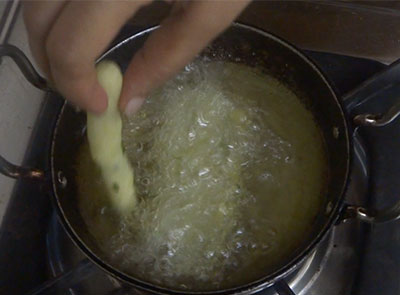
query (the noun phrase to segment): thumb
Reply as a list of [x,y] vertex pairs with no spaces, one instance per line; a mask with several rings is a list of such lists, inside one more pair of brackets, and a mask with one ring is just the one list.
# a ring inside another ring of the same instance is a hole
[[120,100],[120,108],[126,115],[130,115],[134,113],[140,108],[149,92],[160,85],[179,71],[199,53],[213,38],[226,29],[248,3],[250,1],[231,1],[228,6],[224,1],[206,1],[194,1],[178,10],[164,21],[160,28],[153,32],[142,47],[133,58],[124,76],[124,80],[122,92]]

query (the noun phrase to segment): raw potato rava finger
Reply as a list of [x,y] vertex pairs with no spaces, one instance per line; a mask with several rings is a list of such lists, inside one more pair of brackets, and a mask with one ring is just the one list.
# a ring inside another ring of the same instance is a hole
[[120,112],[118,108],[118,103],[122,87],[123,76],[117,64],[110,61],[102,61],[96,66],[98,80],[100,84],[106,92],[108,97],[108,108],[103,114],[99,115],[87,112],[87,132],[90,149],[93,160],[100,167],[102,175],[110,196],[112,205],[122,214],[129,214],[135,207],[137,202],[134,184],[134,176],[133,169],[127,157],[124,153],[122,147],[122,121]]

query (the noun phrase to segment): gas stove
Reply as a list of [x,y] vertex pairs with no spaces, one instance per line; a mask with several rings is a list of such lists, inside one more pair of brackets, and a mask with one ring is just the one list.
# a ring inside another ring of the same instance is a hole
[[[57,219],[56,214],[44,187],[38,187],[37,183],[28,183],[20,181],[16,184],[10,204],[2,224],[0,240],[0,272],[2,277],[0,288],[1,294],[129,294],[142,294],[138,291],[129,289],[110,277],[91,262],[77,249],[64,231]],[[394,287],[385,293],[383,288],[388,284],[388,279],[381,273],[399,272],[398,264],[394,264],[397,258],[395,245],[400,242],[400,230],[396,228],[396,222],[372,228],[355,220],[337,225],[300,268],[285,279],[295,294],[309,295],[316,294],[332,295],[363,294],[394,294]],[[379,207],[379,202],[390,197],[395,198],[396,186],[383,187],[385,178],[389,181],[395,177],[395,167],[392,176],[382,169],[389,156],[385,157],[380,151],[395,153],[396,144],[400,146],[400,139],[393,140],[398,133],[400,124],[396,123],[389,127],[379,130],[359,130],[355,135],[355,159],[349,188],[346,194],[346,202],[358,205],[372,204]],[[306,52],[321,68],[332,82],[340,97],[370,76],[387,66],[374,61],[333,54]],[[46,152],[49,148],[51,132],[56,113],[63,103],[61,98],[46,99],[35,127],[29,151],[24,161],[26,165],[41,167],[46,161]],[[382,103],[372,102],[365,106],[370,111],[381,107]],[[273,289],[267,289],[259,295],[277,294]],[[379,191],[375,194],[371,194],[375,185],[379,185]],[[374,272],[379,268],[379,273]],[[47,293],[42,293],[45,288]]]
[[[337,225],[334,229],[302,265],[299,269],[285,279],[295,294],[322,294],[326,295],[349,294],[354,294],[354,283],[359,272],[362,260],[361,254],[363,249],[359,242],[363,239],[364,225],[355,220],[350,220],[346,223]],[[69,239],[58,220],[56,214],[52,213],[46,237],[47,247],[47,259],[49,266],[49,277],[56,277],[74,269],[74,272],[78,272],[79,276],[74,278],[71,294],[107,294],[118,291],[122,286],[102,271],[95,268],[75,246]],[[324,69],[335,84],[339,93],[342,94],[352,87],[353,82],[355,86],[359,83],[361,68],[366,75],[375,66],[377,71],[383,66],[378,63],[335,55],[311,52],[307,53]],[[356,133],[355,138],[355,157],[350,186],[347,192],[346,199],[350,204],[366,204],[369,182],[369,171],[366,147],[361,136]],[[55,282],[54,289],[65,288],[64,280]],[[277,293],[271,288],[258,294],[262,295],[272,295]],[[124,291],[136,294],[135,290],[124,287]],[[353,81],[346,79],[339,79],[345,75],[351,77]],[[344,70],[347,64],[352,65],[351,70]],[[86,279],[82,280],[83,275]]]

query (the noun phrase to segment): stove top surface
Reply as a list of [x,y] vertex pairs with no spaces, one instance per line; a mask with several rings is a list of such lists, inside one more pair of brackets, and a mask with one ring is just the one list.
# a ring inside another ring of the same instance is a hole
[[[78,271],[71,273],[69,279],[58,284],[59,294],[115,294],[120,291],[115,280],[111,280],[100,270],[85,258],[68,238],[58,222],[45,188],[25,181],[18,181],[0,230],[0,294],[26,294],[54,276],[68,271],[78,264]],[[400,229],[395,222],[372,228],[360,223],[355,219],[343,224],[337,225],[299,270],[286,280],[296,294],[308,295],[315,294],[333,295],[362,294],[374,295],[399,294],[398,278],[400,273]],[[395,176],[399,173],[400,157],[395,157],[396,151],[400,151],[399,123],[395,123],[380,130],[360,130],[356,140],[357,151],[354,163],[354,168],[346,198],[349,203],[359,205],[371,204],[379,207],[383,200],[385,204],[396,198],[400,191],[396,186]],[[374,61],[326,53],[306,52],[326,74],[336,88],[338,95],[342,96],[378,71],[382,70],[386,66]],[[63,102],[61,98],[47,98],[37,122],[30,146],[24,162],[27,166],[42,167],[46,162],[46,153],[49,149],[51,131],[57,112]],[[364,106],[370,111],[381,109],[383,102],[373,101]],[[371,171],[374,178],[370,181],[365,165],[367,159],[373,159]],[[68,285],[78,276],[84,280],[78,285]],[[267,290],[259,294],[274,294],[273,290]]]

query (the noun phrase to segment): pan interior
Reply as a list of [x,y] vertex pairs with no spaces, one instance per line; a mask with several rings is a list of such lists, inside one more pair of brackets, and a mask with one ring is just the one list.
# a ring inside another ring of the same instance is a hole
[[[88,224],[78,207],[79,201],[79,189],[76,182],[79,153],[85,153],[84,142],[85,135],[84,131],[85,119],[83,114],[77,113],[67,106],[63,110],[56,135],[53,158],[55,171],[62,170],[69,181],[67,187],[62,189],[56,187],[60,206],[66,218],[77,235],[96,256],[108,263],[123,270],[133,277],[164,287],[178,290],[203,291],[212,291],[240,286],[272,275],[282,269],[306,250],[315,239],[327,226],[340,199],[342,183],[347,171],[332,171],[332,161],[335,156],[330,151],[330,144],[334,143],[337,149],[341,149],[347,156],[344,122],[332,91],[310,65],[296,54],[275,40],[262,36],[258,33],[241,27],[233,27],[215,41],[213,45],[204,52],[202,60],[206,60],[208,64],[226,64],[236,67],[241,64],[252,68],[257,75],[265,75],[289,88],[291,93],[300,99],[309,112],[314,114],[313,119],[320,128],[326,148],[326,158],[330,163],[330,176],[328,182],[325,174],[322,181],[325,186],[319,190],[323,195],[319,209],[310,214],[307,228],[301,232],[302,238],[298,240],[284,256],[278,257],[276,261],[271,261],[268,266],[263,263],[257,272],[248,277],[243,276],[244,273],[251,273],[251,266],[247,269],[242,267],[243,272],[237,272],[239,277],[233,280],[236,284],[218,284],[188,285],[183,282],[174,286],[156,276],[152,277],[147,273],[133,273],[123,267],[121,263],[110,260],[110,255],[98,242],[98,237],[93,233],[93,229],[86,226]],[[120,58],[131,56],[136,49],[137,43],[132,41],[112,51],[107,58],[115,59],[122,65],[126,64]],[[102,218],[95,221],[105,229],[111,222],[102,223]],[[332,210],[327,215],[325,209],[328,204]],[[264,236],[268,236],[270,228],[266,226]],[[304,213],[304,207],[296,213],[300,216]],[[323,115],[329,105],[334,108]],[[290,116],[286,116],[282,122],[291,120]],[[343,136],[337,136],[333,129]],[[237,117],[241,121],[240,111]],[[118,54],[124,49],[125,54]],[[67,142],[75,144],[71,147]],[[130,131],[127,127],[125,132]]]

